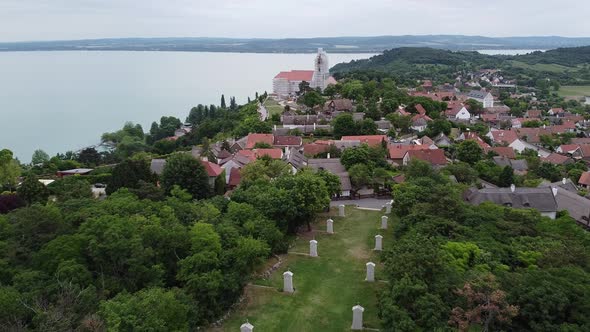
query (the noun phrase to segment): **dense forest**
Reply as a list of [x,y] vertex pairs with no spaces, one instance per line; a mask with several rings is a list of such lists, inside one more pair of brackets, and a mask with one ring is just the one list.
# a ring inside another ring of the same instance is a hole
[[589,331],[590,321],[587,313],[590,308],[590,253],[586,250],[590,244],[590,235],[562,211],[555,221],[544,217],[534,210],[517,210],[487,203],[476,207],[465,204],[461,198],[463,187],[451,183],[448,179],[421,162],[416,162],[406,171],[407,182],[395,188],[396,216],[393,245],[384,254],[389,286],[380,296],[380,315],[387,331],[422,331],[447,330],[450,326],[461,331]]
[[[387,77],[395,78],[397,82],[410,86],[414,85],[416,80],[431,79],[440,84],[454,82],[457,76],[480,69],[501,69],[506,77],[516,79],[519,84],[531,86],[539,79],[546,79],[555,80],[564,85],[579,85],[590,84],[590,70],[587,65],[590,61],[590,47],[561,48],[544,52],[534,52],[530,54],[510,56],[502,55],[486,55],[475,52],[460,51],[456,52],[429,48],[413,48],[408,47],[388,50],[379,55],[363,60],[356,60],[349,63],[337,64],[331,70],[337,78],[351,77],[372,79]],[[553,67],[534,66],[538,64],[557,65]]]

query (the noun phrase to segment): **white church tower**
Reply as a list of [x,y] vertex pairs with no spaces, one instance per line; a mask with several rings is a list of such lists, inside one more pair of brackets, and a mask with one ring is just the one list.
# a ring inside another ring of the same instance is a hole
[[314,89],[318,87],[323,91],[327,87],[328,83],[328,79],[330,78],[329,70],[329,66],[327,54],[322,48],[318,48],[318,52],[315,60],[313,77],[310,83],[310,87]]

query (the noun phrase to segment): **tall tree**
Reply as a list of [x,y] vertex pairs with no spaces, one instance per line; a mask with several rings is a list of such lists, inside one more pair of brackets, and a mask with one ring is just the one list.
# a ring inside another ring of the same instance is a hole
[[44,151],[40,149],[38,149],[34,151],[32,155],[32,164],[34,165],[43,164],[49,161],[49,155]]
[[457,152],[457,158],[461,161],[468,163],[472,165],[482,159],[483,151],[479,145],[475,140],[465,140],[458,145]]
[[151,171],[147,160],[133,159],[128,159],[113,167],[112,175],[106,189],[107,193],[110,194],[122,188],[137,189],[140,185],[140,181],[151,183],[155,182],[155,178]]
[[168,159],[161,176],[161,180],[163,188],[168,194],[174,186],[178,186],[186,190],[192,195],[194,199],[201,199],[209,197],[211,193],[211,189],[209,185],[209,178],[205,169],[201,162],[188,154],[183,153],[179,153],[172,156]]
[[226,103],[224,95],[222,93],[221,99],[221,103],[220,105],[222,109],[225,109],[226,107]]
[[16,187],[17,182],[21,172],[21,168],[18,162],[13,157],[13,152],[7,149],[0,150],[0,187],[4,187],[9,190],[11,190]]
[[45,204],[49,196],[49,192],[47,188],[42,183],[38,181],[37,176],[31,175],[26,177],[17,190],[18,195],[30,205],[34,203],[38,203]]

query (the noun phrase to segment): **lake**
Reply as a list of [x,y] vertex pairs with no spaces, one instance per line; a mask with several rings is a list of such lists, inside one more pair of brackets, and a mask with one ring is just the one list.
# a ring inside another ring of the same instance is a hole
[[[151,123],[164,115],[177,117],[184,121],[191,107],[200,104],[219,104],[221,94],[225,94],[228,104],[230,96],[235,96],[239,103],[244,103],[249,96],[253,98],[256,92],[272,91],[272,79],[280,70],[303,69],[313,69],[315,54],[273,54],[162,52],[95,52],[0,52],[0,149],[7,148],[13,151],[22,162],[29,162],[34,150],[40,148],[52,155],[97,144],[102,133],[119,129],[127,121],[140,123],[147,132]],[[369,57],[373,54],[328,54],[330,65]]]

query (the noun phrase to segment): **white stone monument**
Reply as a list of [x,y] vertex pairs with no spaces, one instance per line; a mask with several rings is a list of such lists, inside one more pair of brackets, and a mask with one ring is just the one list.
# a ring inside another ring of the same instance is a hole
[[333,225],[333,221],[332,219],[328,219],[327,222],[327,233],[330,234],[334,234]]
[[365,281],[369,282],[373,282],[375,281],[374,276],[375,263],[371,262],[367,262],[369,263],[366,263],[366,277]]
[[248,322],[242,324],[240,328],[240,332],[253,332],[253,330],[254,326]]
[[353,315],[353,319],[351,329],[354,330],[362,330],[363,328],[363,315],[364,309],[361,305],[357,305],[353,307],[352,306]]
[[345,205],[339,205],[339,216],[341,217],[345,217]]
[[317,244],[319,243],[315,240],[311,240],[310,243],[310,256],[313,257],[318,257],[317,248]]
[[387,226],[388,221],[388,217],[386,216],[382,216],[381,221],[381,229],[387,229],[388,225]]
[[388,214],[392,213],[391,212],[392,204],[391,200],[389,203],[388,201],[385,205],[387,215]]
[[287,293],[292,293],[294,292],[293,283],[293,273],[289,271],[287,271],[283,273],[284,280],[284,284],[283,291]]
[[375,246],[374,250],[377,251],[382,251],[382,242],[383,236],[379,235],[376,235],[375,238]]

